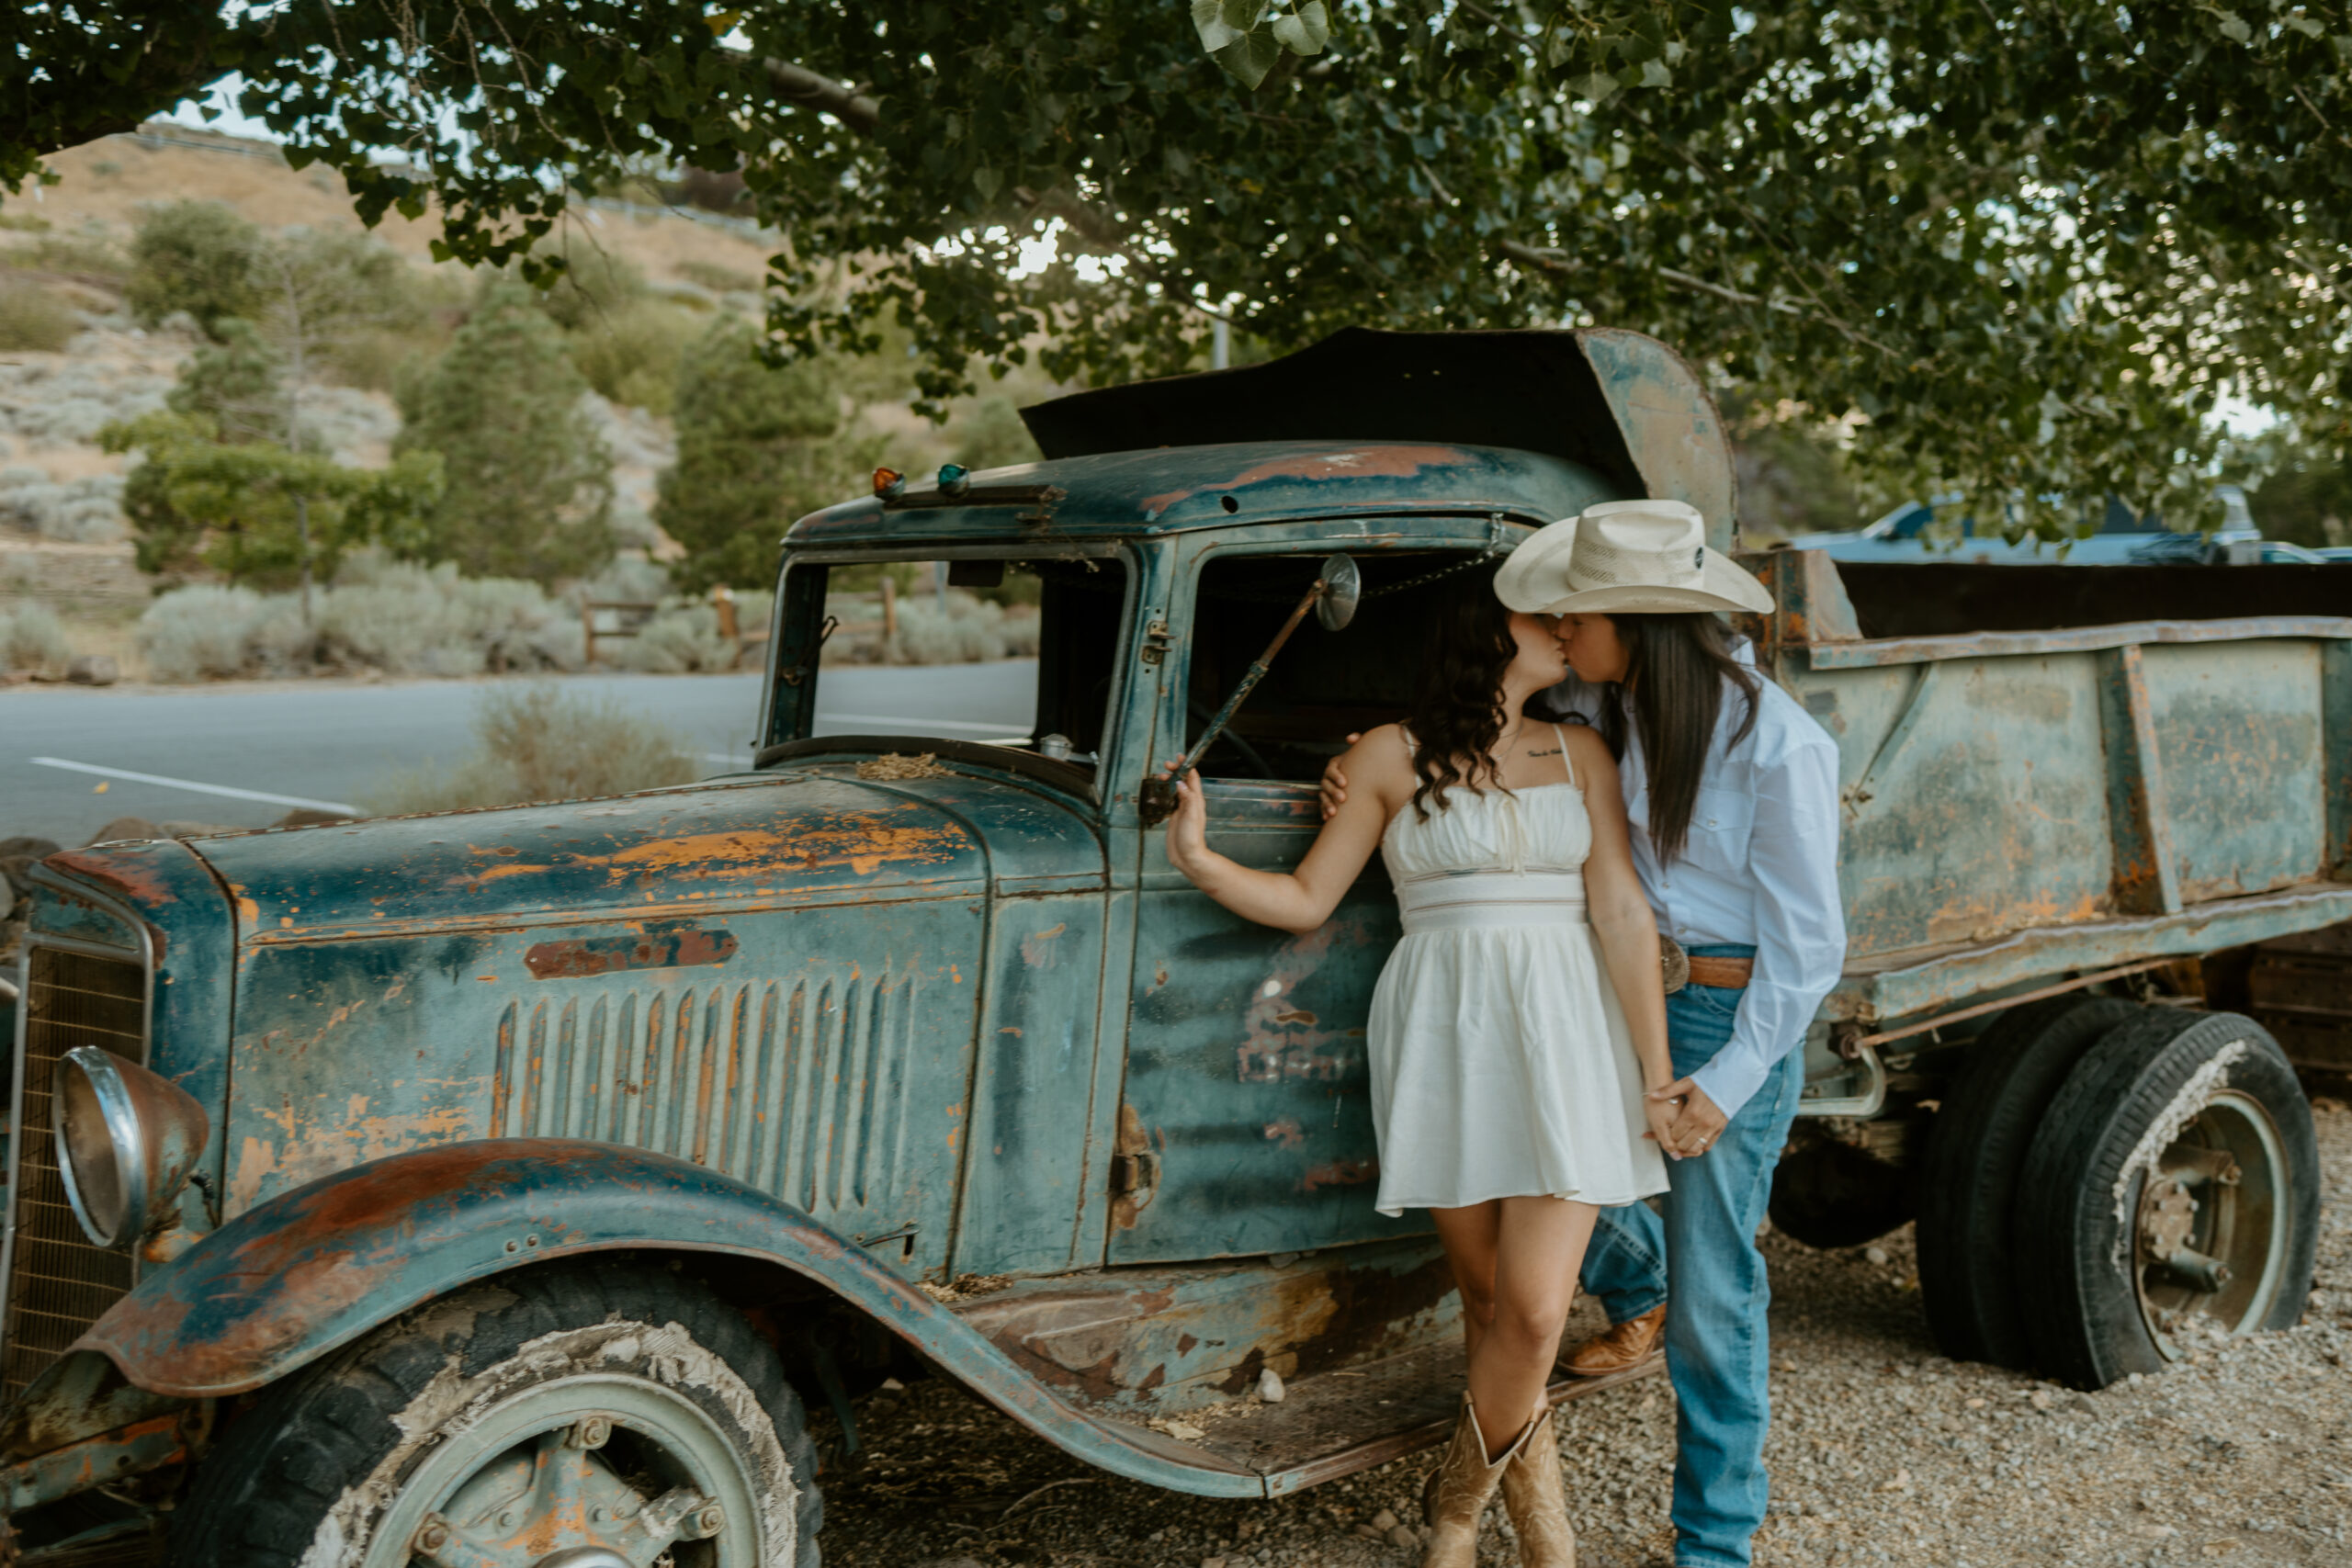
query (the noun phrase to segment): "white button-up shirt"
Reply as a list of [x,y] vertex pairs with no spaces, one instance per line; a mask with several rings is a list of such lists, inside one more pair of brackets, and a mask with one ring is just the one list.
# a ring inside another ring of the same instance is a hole
[[[1760,675],[1757,721],[1736,744],[1727,745],[1747,705],[1728,682],[1681,857],[1660,864],[1648,833],[1650,793],[1638,736],[1630,721],[1621,772],[1636,871],[1664,932],[1685,947],[1739,944],[1756,948],[1752,979],[1740,996],[1732,1038],[1693,1078],[1727,1117],[1737,1112],[1787,1053],[1801,1046],[1812,1020],[1840,975],[1847,945],[1838,876],[1838,757],[1835,742],[1787,692]],[[1557,715],[1599,722],[1600,689],[1572,679],[1539,698]],[[1753,664],[1752,649],[1741,647],[1740,662]]]

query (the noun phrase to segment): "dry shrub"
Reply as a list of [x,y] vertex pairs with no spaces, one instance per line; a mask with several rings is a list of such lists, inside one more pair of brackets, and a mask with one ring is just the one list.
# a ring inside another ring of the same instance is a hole
[[[646,673],[723,672],[738,667],[738,645],[721,636],[717,610],[708,601],[692,598],[672,598],[630,638],[610,642],[610,661],[621,668]],[[767,627],[773,605],[772,592],[748,589],[736,594],[739,633],[755,633]],[[760,661],[757,648],[741,662],[755,667]]]
[[212,584],[198,584],[177,589],[156,599],[141,616],[136,637],[152,679],[164,683],[233,678],[249,672],[248,635],[260,612],[261,596],[247,589]]
[[699,772],[679,738],[622,705],[540,685],[496,688],[481,694],[473,724],[478,749],[447,773],[424,770],[398,778],[365,803],[377,814],[398,814],[520,804],[606,795],[690,783]]
[[61,353],[80,328],[79,316],[42,288],[27,284],[0,282],[0,351]]
[[122,475],[91,475],[62,482],[51,480],[41,468],[20,465],[0,469],[0,524],[48,538],[78,543],[107,542],[121,537],[125,530],[120,503],[126,484]]
[[1004,606],[956,589],[946,594],[944,604],[930,594],[902,596],[897,604],[898,635],[894,640],[876,636],[851,645],[842,651],[849,661],[914,665],[982,662],[1037,655],[1039,617],[1024,606],[1009,612]]
[[47,605],[35,603],[21,604],[13,610],[0,609],[0,671],[35,671],[51,674],[62,671],[71,653],[58,617]]
[[138,637],[153,680],[164,682],[302,675],[320,671],[376,671],[397,675],[453,676],[577,669],[583,660],[583,639],[575,609],[526,581],[461,579],[452,564],[428,569],[363,553],[348,558],[334,586],[314,591],[312,621],[304,626],[299,593],[257,594],[250,590],[196,584],[159,597],[141,617]]

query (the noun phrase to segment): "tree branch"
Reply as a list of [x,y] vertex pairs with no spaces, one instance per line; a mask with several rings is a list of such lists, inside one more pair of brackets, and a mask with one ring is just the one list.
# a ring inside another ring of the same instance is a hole
[[[1791,300],[1758,296],[1719,285],[1668,266],[1652,266],[1652,274],[1679,288],[1705,294],[1736,304],[1753,306],[1816,321],[1859,344],[1894,357],[1894,351],[1856,331],[1834,316],[1819,310],[1809,310]],[[1573,274],[1565,252],[1555,249],[1541,249],[1506,239],[1500,242],[1498,249],[1509,259],[1560,275]]]
[[831,116],[846,127],[861,134],[871,134],[879,127],[880,107],[876,100],[855,91],[854,86],[836,82],[796,64],[770,58],[758,62],[780,97],[796,106]]

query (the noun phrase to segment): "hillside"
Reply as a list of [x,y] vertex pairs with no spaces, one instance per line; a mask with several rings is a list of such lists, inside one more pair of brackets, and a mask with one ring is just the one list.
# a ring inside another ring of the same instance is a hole
[[[118,501],[130,458],[101,451],[94,438],[103,425],[161,407],[183,364],[203,341],[189,323],[141,329],[124,301],[127,249],[144,209],[187,199],[218,201],[263,230],[366,231],[401,256],[435,306],[433,322],[318,377],[302,389],[306,420],[344,464],[381,467],[401,423],[389,389],[401,367],[436,353],[481,286],[476,275],[430,257],[438,222],[390,217],[371,232],[357,221],[339,178],[322,169],[292,170],[273,146],[164,123],[53,156],[61,183],[8,199],[0,212],[0,287],[56,318],[61,347],[0,351],[0,614],[30,599],[64,615],[75,652],[107,652],[138,672],[129,627],[158,586],[138,573]],[[626,320],[589,308],[573,335],[578,360],[652,355],[633,380],[589,378],[613,394],[585,400],[613,461],[615,522],[626,552],[661,562],[677,553],[650,521],[657,477],[675,457],[662,359],[720,311],[758,319],[769,239],[751,224],[702,213],[605,201],[585,205],[557,238],[582,265],[605,259],[644,302]],[[880,438],[900,467],[937,463],[955,440],[908,412],[896,365],[860,367],[844,405],[858,429]]]

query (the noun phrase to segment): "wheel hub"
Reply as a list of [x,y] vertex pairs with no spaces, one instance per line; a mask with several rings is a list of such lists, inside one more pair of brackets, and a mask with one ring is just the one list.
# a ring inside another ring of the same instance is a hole
[[2261,1105],[2235,1090],[2223,1089],[2187,1121],[2145,1173],[2134,1218],[2132,1272],[2142,1314],[2164,1356],[2176,1359],[2186,1351],[2177,1339],[2196,1319],[2209,1320],[2207,1330],[2228,1334],[2250,1332],[2267,1316],[2277,1288],[2285,1213],[2274,1187],[2283,1162],[2275,1128]]
[[613,1435],[611,1420],[591,1416],[517,1445],[472,1475],[439,1511],[428,1516],[411,1540],[411,1561],[438,1568],[654,1568],[669,1560],[672,1546],[717,1537],[726,1526],[724,1508],[692,1486],[673,1486],[651,1497],[608,1464],[600,1453]]

